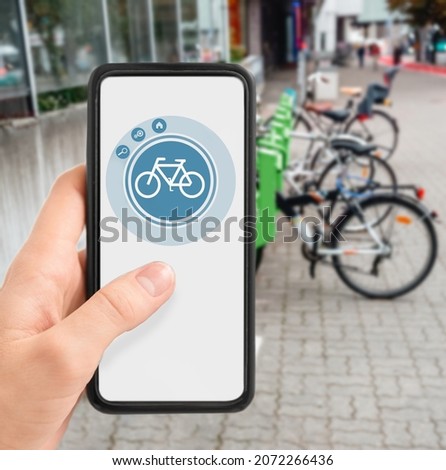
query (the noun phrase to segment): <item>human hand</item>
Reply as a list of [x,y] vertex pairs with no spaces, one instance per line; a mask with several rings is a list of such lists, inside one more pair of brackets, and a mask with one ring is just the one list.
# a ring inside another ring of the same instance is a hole
[[65,431],[75,405],[95,370],[106,347],[120,334],[137,326],[158,309],[172,294],[174,287],[174,275],[172,269],[163,263],[155,262],[124,275],[104,287],[85,303],[85,252],[77,252],[77,244],[85,223],[85,167],[80,165],[59,177],[42,209],[29,238],[11,265],[0,293],[0,449],[39,449],[56,447]]

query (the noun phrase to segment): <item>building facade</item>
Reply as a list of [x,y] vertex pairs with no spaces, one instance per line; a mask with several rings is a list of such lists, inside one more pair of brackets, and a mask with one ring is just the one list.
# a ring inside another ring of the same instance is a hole
[[404,23],[404,16],[397,12],[389,12],[386,0],[323,0],[315,17],[315,31],[314,35],[315,51],[320,54],[333,54],[338,46],[347,44],[354,45],[369,40],[378,40],[387,48],[386,53],[391,50],[392,42],[403,34],[407,34],[407,28]]
[[51,99],[68,100],[77,94],[83,95],[91,70],[100,64],[110,62],[198,62],[230,61],[231,57],[229,26],[228,0],[1,0],[0,5],[0,119],[36,115],[43,109],[51,108]]
[[323,0],[81,0],[0,0],[0,119],[33,116],[47,110],[55,109],[86,99],[86,86],[91,71],[100,64],[114,62],[208,62],[229,61],[243,63],[254,75],[259,85],[263,83],[265,68],[272,69],[283,64],[295,62],[304,39],[310,37],[309,28],[312,24],[309,12]]

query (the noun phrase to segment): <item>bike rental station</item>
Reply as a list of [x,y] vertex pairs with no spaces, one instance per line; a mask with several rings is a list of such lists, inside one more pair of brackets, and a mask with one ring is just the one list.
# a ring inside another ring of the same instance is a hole
[[[256,206],[257,213],[256,266],[258,272],[262,270],[262,262],[268,254],[268,245],[275,242],[283,225],[276,226],[275,218],[285,216],[293,233],[292,243],[301,245],[302,256],[308,263],[311,277],[316,276],[319,264],[331,266],[347,288],[367,298],[388,299],[399,297],[417,288],[430,274],[437,258],[437,236],[435,226],[436,213],[423,204],[424,190],[414,182],[399,181],[391,163],[399,139],[399,127],[395,119],[383,108],[390,105],[391,87],[399,68],[390,68],[384,72],[384,83],[371,83],[364,94],[361,89],[348,87],[340,90],[349,97],[346,108],[336,109],[331,104],[314,102],[313,84],[327,79],[319,72],[308,77],[309,93],[301,101],[294,89],[286,89],[282,94],[273,116],[265,120],[258,117],[257,142],[257,183]],[[310,142],[307,152],[301,155],[294,151],[293,140]]]

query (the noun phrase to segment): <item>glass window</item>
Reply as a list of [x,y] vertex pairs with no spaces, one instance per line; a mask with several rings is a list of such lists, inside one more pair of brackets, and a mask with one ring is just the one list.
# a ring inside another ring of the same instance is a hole
[[22,32],[17,2],[14,0],[2,0],[0,3],[0,117],[6,117],[29,114],[29,90],[27,79],[26,66]]
[[101,0],[78,1],[56,0],[26,0],[30,43],[33,57],[37,88],[39,92],[51,91],[63,88],[73,87],[87,84],[91,69],[107,60],[102,7]]
[[156,50],[156,60],[159,62],[176,62],[180,60],[178,45],[178,22],[176,4],[176,0],[152,0],[153,9],[154,31]]
[[224,0],[198,0],[199,16],[199,38],[200,60],[204,62],[214,62],[228,59],[227,54],[227,27],[226,23],[227,19],[223,13],[225,11]]
[[108,9],[112,54],[112,62],[146,62],[152,60],[151,48],[149,4],[148,0],[108,0]]
[[197,0],[181,0],[181,14],[180,29],[182,37],[182,43],[183,55],[182,60],[186,62],[194,62],[199,61],[200,57],[199,50],[199,32],[198,23]]

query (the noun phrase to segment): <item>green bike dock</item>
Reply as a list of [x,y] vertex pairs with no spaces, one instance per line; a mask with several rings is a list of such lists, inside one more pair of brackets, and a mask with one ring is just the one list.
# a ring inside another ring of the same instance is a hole
[[258,252],[270,242],[274,241],[276,234],[276,226],[275,217],[278,211],[276,200],[276,194],[282,190],[283,184],[283,173],[288,164],[290,155],[290,132],[293,127],[293,110],[297,100],[297,96],[295,90],[290,89],[284,91],[271,121],[268,133],[258,138],[256,143],[257,149],[257,188],[256,201],[257,221],[256,226],[257,232],[256,247]]

